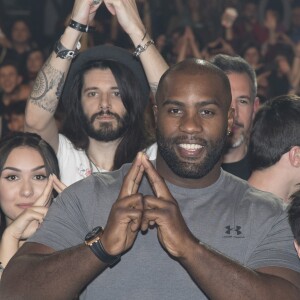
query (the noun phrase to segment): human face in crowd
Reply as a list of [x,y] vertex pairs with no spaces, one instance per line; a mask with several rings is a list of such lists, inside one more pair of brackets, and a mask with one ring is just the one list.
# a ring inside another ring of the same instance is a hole
[[25,114],[17,114],[13,113],[10,117],[8,125],[9,130],[12,132],[22,132],[24,130]]
[[21,20],[18,20],[13,24],[11,33],[12,41],[18,43],[26,43],[29,41],[30,37],[31,36],[30,31],[26,23]]
[[38,73],[41,68],[42,67],[44,62],[43,53],[39,50],[33,52],[28,56],[26,64],[27,64],[27,69],[29,73],[34,73],[32,74]]
[[229,141],[229,148],[235,149],[241,147],[246,147],[254,115],[258,107],[258,99],[253,100],[251,93],[251,87],[250,80],[247,74],[243,73],[229,73],[227,75],[229,79],[231,87],[232,101],[232,107],[234,108],[235,112],[234,124],[232,128],[232,134]]
[[32,148],[25,146],[21,146],[13,149],[8,156],[0,176],[0,202],[1,208],[6,217],[7,224],[9,224],[16,219],[19,214],[25,209],[31,207],[42,194],[48,181],[45,165],[42,157],[38,151]]
[[0,68],[0,86],[4,93],[9,94],[15,91],[16,87],[21,83],[23,77],[19,76],[18,72],[14,66],[10,65],[6,65]]
[[115,140],[121,137],[127,128],[128,116],[122,101],[118,86],[111,70],[92,69],[86,72],[84,76],[84,82],[81,95],[83,112],[85,116],[84,124],[86,132],[90,137],[100,141],[104,141],[106,142]]
[[260,58],[260,54],[257,48],[255,47],[250,47],[245,51],[244,58],[251,66],[256,67],[258,65]]
[[208,72],[195,74],[177,73],[169,75],[170,76],[166,81],[163,95],[158,99],[156,112],[157,134],[157,140],[159,153],[173,173],[181,178],[195,179],[199,179],[211,172],[218,172],[219,167],[218,163],[222,155],[226,139],[229,113],[228,109],[230,101],[230,96],[228,91],[227,96],[227,106],[225,98],[224,85],[220,78],[216,75]]

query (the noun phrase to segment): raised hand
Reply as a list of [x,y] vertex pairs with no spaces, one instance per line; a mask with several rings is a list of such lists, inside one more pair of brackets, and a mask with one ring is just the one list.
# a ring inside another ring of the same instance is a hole
[[94,2],[93,0],[76,0],[74,4],[71,16],[72,19],[83,24],[89,24],[93,20],[97,10],[103,1],[101,0],[98,2],[100,3],[94,4],[98,1]]
[[119,23],[128,35],[132,36],[138,32],[143,31],[145,30],[141,19],[139,15],[138,9],[135,0],[103,0],[107,8],[110,12],[112,15],[116,15],[117,18]]
[[146,155],[140,151],[124,179],[118,198],[112,207],[101,241],[105,250],[111,255],[118,255],[129,249],[133,244],[141,224],[143,210],[142,195],[137,193],[141,181],[143,176],[144,168],[142,164],[142,157]]
[[141,228],[142,232],[148,230],[151,226],[156,225],[158,234],[158,239],[167,252],[175,257],[182,258],[186,254],[188,249],[194,244],[199,242],[192,234],[186,224],[177,202],[173,197],[164,181],[149,160],[145,157],[142,158],[142,163],[155,196],[144,196],[144,210]]

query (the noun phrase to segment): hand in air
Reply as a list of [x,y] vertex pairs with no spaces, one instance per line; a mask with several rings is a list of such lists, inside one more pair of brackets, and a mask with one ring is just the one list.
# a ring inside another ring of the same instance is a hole
[[101,239],[104,249],[111,255],[118,255],[129,249],[133,244],[139,230],[141,222],[143,210],[142,195],[137,193],[141,181],[143,176],[144,169],[142,163],[142,158],[145,154],[140,151],[124,179],[118,198],[112,207],[103,235]]
[[189,248],[190,249],[198,241],[192,234],[186,224],[177,202],[171,194],[167,186],[150,161],[144,156],[142,159],[142,163],[155,196],[144,196],[144,210],[141,228],[142,231],[146,231],[154,225],[156,225],[158,234],[158,239],[167,252],[173,256],[180,258],[184,256]]

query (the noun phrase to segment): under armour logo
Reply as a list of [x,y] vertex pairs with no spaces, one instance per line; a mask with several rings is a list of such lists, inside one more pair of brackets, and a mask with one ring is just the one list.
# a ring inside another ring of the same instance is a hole
[[233,227],[229,225],[227,226],[225,226],[226,231],[225,232],[226,236],[224,237],[245,237],[242,235],[241,226],[233,226]]

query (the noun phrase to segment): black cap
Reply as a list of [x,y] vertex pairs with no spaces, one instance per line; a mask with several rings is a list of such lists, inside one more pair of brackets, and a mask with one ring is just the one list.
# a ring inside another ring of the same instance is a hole
[[140,86],[143,93],[143,102],[146,107],[149,100],[149,95],[150,91],[148,82],[143,68],[139,60],[138,60],[128,51],[122,48],[116,46],[108,45],[99,45],[101,46],[92,47],[79,54],[73,61],[70,68],[64,87],[62,95],[62,100],[65,104],[68,102],[67,97],[72,87],[73,82],[76,75],[83,65],[91,61],[102,60],[112,60],[121,63],[130,69],[136,78],[136,81]]

